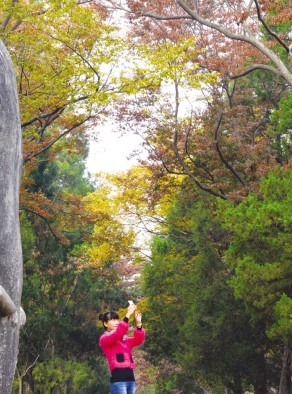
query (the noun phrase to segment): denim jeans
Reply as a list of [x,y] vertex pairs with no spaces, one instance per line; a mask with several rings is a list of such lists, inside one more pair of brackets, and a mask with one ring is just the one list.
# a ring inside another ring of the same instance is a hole
[[126,382],[115,382],[110,384],[111,386],[111,393],[114,394],[135,394],[136,390],[135,389],[135,381],[130,381]]

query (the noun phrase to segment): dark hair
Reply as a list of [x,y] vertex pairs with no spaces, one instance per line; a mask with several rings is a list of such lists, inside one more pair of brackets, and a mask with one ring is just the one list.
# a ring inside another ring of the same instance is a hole
[[111,312],[107,312],[103,314],[99,314],[99,320],[101,320],[104,326],[105,321],[106,322],[107,322],[112,319],[119,319],[119,317],[117,313],[112,311]]

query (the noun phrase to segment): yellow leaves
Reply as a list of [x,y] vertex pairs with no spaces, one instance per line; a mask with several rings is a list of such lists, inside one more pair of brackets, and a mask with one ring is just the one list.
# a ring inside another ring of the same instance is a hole
[[163,186],[164,192],[156,194],[153,186],[157,183],[150,169],[137,166],[126,172],[113,175],[109,174],[99,178],[101,185],[98,190],[85,197],[83,201],[86,205],[89,215],[91,215],[94,226],[89,244],[88,254],[92,264],[102,265],[109,261],[117,261],[122,258],[127,257],[134,258],[135,262],[141,262],[145,260],[145,253],[149,236],[146,230],[153,231],[158,228],[160,228],[163,221],[163,217],[166,213],[172,200],[172,188],[167,185]]
[[90,260],[94,262],[98,265],[98,263],[112,260],[111,246],[109,243],[105,243],[98,246],[92,247],[90,250]]
[[88,255],[91,262],[96,265],[102,265],[108,262],[117,261],[122,258],[131,256],[131,248],[134,242],[134,233],[131,227],[126,225],[125,219],[122,214],[119,206],[116,202],[114,196],[114,191],[108,186],[102,186],[96,191],[90,194],[84,198],[84,202],[89,215],[91,215],[94,222],[93,230],[89,244]]
[[[122,70],[118,78],[115,78],[115,82],[120,84],[120,91],[126,93],[136,95],[145,92],[156,92],[162,96],[163,92],[159,91],[160,87],[164,87],[167,91],[166,96],[169,96],[169,84],[173,85],[174,83],[184,88],[195,89],[199,87],[203,84],[215,83],[218,77],[218,73],[211,73],[199,71],[198,56],[200,52],[196,48],[196,38],[191,38],[187,39],[185,38],[175,42],[167,41],[155,43],[135,45],[135,48],[125,50],[119,64]],[[124,43],[125,49],[127,44]]]
[[[146,66],[144,73],[151,73],[155,77],[156,81],[162,83],[162,80],[166,82],[170,80],[179,83],[184,84],[193,88],[199,87],[203,83],[212,83],[216,81],[217,77],[215,74],[207,73],[197,73],[199,66],[196,60],[199,52],[195,47],[196,45],[196,39],[193,37],[188,39],[184,38],[175,43],[167,41],[150,45],[141,45],[137,48],[139,56],[141,57]],[[140,67],[140,73],[143,71]]]
[[181,79],[185,74],[185,69],[194,70],[198,67],[196,63],[194,63],[194,59],[196,52],[193,48],[195,44],[195,39],[184,39],[175,44],[171,42],[165,42],[157,44],[151,47],[144,45],[139,48],[141,56],[158,72],[162,78]]
[[[71,111],[77,111],[77,105],[73,105],[74,100],[78,102],[81,97],[88,98],[88,106],[83,108],[89,111],[93,104],[102,105],[106,104],[112,99],[107,86],[111,84],[111,77],[109,77],[109,71],[104,65],[116,62],[123,47],[123,43],[118,39],[113,26],[108,26],[94,7],[80,4],[72,0],[66,1],[41,1],[35,2],[32,10],[32,4],[24,2],[16,3],[12,10],[5,9],[7,14],[11,13],[9,23],[5,31],[5,43],[12,57],[15,67],[19,86],[21,113],[24,122],[34,118],[39,108],[53,108],[71,103]],[[18,19],[20,23],[16,30],[11,29]],[[6,14],[2,13],[2,20],[5,19]]]
[[[40,152],[46,152],[49,160],[53,160],[59,148],[55,142],[66,136],[73,140],[72,136],[84,133],[85,124],[92,126],[92,118],[96,117],[116,96],[112,80],[111,71],[108,65],[117,62],[120,52],[124,50],[124,42],[117,37],[116,28],[107,24],[104,12],[102,16],[99,8],[73,0],[28,1],[22,0],[16,2],[11,7],[12,1],[0,1],[0,13],[2,21],[7,20],[7,24],[4,29],[3,36],[5,43],[13,61],[17,79],[21,119],[23,126],[24,156],[29,162],[25,169],[25,178],[29,178],[29,172],[37,167],[37,159]],[[24,179],[25,184],[29,181]]]
[[84,198],[84,201],[86,205],[88,210],[94,214],[97,214],[101,212],[107,212],[109,215],[113,213],[113,209],[112,209],[110,200],[108,198],[110,191],[109,187],[108,187],[102,186],[104,187],[99,187],[97,191],[93,193],[91,193]]
[[107,176],[108,180],[114,184],[117,190],[116,195],[116,199],[118,199],[123,208],[137,205],[138,202],[140,206],[143,205],[147,205],[147,194],[151,173],[149,169],[137,166],[125,173],[110,175]]
[[165,215],[168,210],[169,205],[173,197],[173,187],[174,185],[178,186],[182,181],[182,176],[170,175],[168,177],[157,180],[149,168],[137,166],[126,172],[107,176],[107,179],[115,189],[115,201],[120,206],[122,211],[129,216],[136,217],[136,223],[143,222],[145,223],[151,221],[153,226],[155,222],[159,222],[159,218]]

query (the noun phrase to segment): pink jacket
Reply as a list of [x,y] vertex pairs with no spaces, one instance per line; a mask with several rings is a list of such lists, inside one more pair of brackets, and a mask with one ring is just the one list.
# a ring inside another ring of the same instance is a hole
[[142,344],[145,338],[145,329],[134,329],[134,336],[130,337],[126,336],[129,328],[129,324],[124,321],[120,321],[116,329],[105,333],[99,338],[99,343],[107,359],[109,366],[110,372],[112,372],[114,368],[129,368],[134,369],[135,367],[132,356],[132,348],[141,344]]

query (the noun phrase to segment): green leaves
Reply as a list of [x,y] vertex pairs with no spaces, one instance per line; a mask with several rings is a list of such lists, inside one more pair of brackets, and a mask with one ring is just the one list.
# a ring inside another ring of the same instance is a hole
[[274,321],[271,325],[267,330],[267,334],[271,339],[278,340],[276,339],[281,338],[285,341],[291,337],[292,333],[292,298],[285,294],[282,294],[279,300],[275,304],[273,309],[274,317]]
[[[67,392],[68,390],[73,393],[87,394],[96,392],[105,393],[106,388],[100,387],[98,383],[101,379],[101,375],[96,376],[96,373],[88,363],[84,362],[79,362],[73,359],[67,360],[55,358],[49,361],[37,364],[33,372],[33,376],[35,383],[35,389],[41,391],[45,394],[49,394],[56,390],[63,392]],[[106,366],[99,366],[104,370]],[[107,385],[105,381],[102,384]]]
[[[171,362],[180,366],[181,370],[168,381],[161,376],[160,384],[164,383],[164,391],[170,383],[186,392],[191,381],[193,386],[212,387],[213,392],[222,392],[223,387],[236,388],[234,381],[244,382],[242,376],[252,381],[253,373],[257,368],[255,346],[251,338],[251,329],[248,316],[243,310],[242,302],[235,299],[232,289],[227,285],[228,269],[220,257],[223,247],[226,234],[220,223],[220,216],[216,216],[215,207],[210,201],[199,202],[186,197],[182,189],[170,206],[167,217],[168,227],[163,237],[155,237],[152,246],[152,261],[145,265],[144,279],[145,293],[147,297],[146,313],[147,329],[149,333],[146,345],[152,354],[159,358],[167,357]],[[248,366],[249,359],[253,359],[253,372]]]
[[[275,338],[278,331],[278,336],[288,340],[291,330],[287,330],[287,318],[283,314],[288,311],[288,306],[291,302],[290,294],[292,277],[291,264],[291,229],[292,225],[291,214],[292,201],[291,196],[291,170],[272,172],[267,179],[263,179],[260,189],[261,196],[252,195],[236,207],[228,209],[225,218],[225,225],[233,234],[229,248],[225,255],[226,260],[234,271],[234,275],[229,282],[234,289],[235,295],[243,301],[255,320],[260,320],[264,322],[267,334]],[[285,309],[283,300],[288,301]]]
[[[147,297],[146,316],[150,337],[146,345],[154,357],[165,357],[174,364],[179,364],[181,370],[175,378],[164,381],[164,390],[170,381],[176,388],[187,390],[187,383],[181,385],[176,378],[185,376],[195,384],[210,388],[219,393],[227,387],[235,392],[243,390],[257,390],[263,383],[258,378],[264,374],[271,376],[271,381],[281,377],[271,368],[285,344],[291,336],[291,242],[291,170],[278,169],[262,181],[259,194],[251,194],[239,204],[209,199],[201,201],[186,188],[179,191],[168,206],[167,217],[160,237],[155,237],[152,246],[152,261],[145,265],[144,278],[145,293]],[[163,386],[163,376],[159,382]]]

